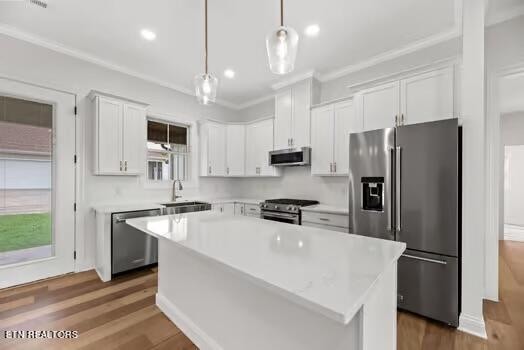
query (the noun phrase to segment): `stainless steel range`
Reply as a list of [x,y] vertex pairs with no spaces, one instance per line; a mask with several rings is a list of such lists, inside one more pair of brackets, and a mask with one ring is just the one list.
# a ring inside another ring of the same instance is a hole
[[264,219],[282,222],[299,225],[301,224],[301,212],[300,208],[306,206],[314,205],[319,203],[318,201],[310,200],[288,199],[271,199],[260,203],[261,214],[261,218]]

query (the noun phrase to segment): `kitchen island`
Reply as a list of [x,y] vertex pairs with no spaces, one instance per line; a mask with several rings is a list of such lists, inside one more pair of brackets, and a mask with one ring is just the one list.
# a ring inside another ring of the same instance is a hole
[[201,349],[383,349],[396,349],[396,334],[397,260],[405,249],[405,244],[320,229],[287,224],[241,216],[233,216],[212,212],[200,212],[186,214],[128,219],[128,224],[159,239],[159,256],[157,306]]

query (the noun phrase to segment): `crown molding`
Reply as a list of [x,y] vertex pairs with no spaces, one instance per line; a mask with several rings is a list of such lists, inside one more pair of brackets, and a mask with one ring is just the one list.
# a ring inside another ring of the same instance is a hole
[[451,30],[428,37],[410,44],[401,48],[388,51],[365,60],[328,73],[322,74],[318,77],[320,82],[325,82],[339,78],[344,76],[379,64],[420,50],[459,37],[461,32],[457,26]]
[[498,13],[492,16],[487,16],[485,25],[487,27],[501,23],[523,15],[524,15],[524,4],[520,4],[515,6],[514,6]]
[[[59,53],[66,55],[118,72],[152,83],[165,87],[190,96],[195,96],[193,90],[187,88],[164,80],[158,79],[149,75],[140,73],[133,70],[87,53],[35,35],[21,30],[12,26],[4,24],[0,24],[0,33],[10,37],[52,50]],[[228,101],[217,99],[217,104],[223,106],[234,109],[238,109],[237,105]]]
[[272,99],[274,98],[275,94],[271,93],[271,94],[263,96],[262,97],[251,100],[248,101],[238,105],[236,107],[237,110],[241,110],[261,103]]
[[278,90],[283,88],[289,86],[306,79],[312,78],[316,78],[319,76],[318,75],[314,69],[313,70],[309,70],[304,72],[293,75],[284,80],[282,80],[270,86],[274,90]]

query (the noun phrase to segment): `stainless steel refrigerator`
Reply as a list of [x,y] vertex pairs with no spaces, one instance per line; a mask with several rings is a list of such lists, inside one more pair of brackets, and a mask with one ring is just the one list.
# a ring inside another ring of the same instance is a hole
[[457,119],[446,120],[350,134],[349,206],[350,210],[350,233],[405,242],[408,248],[398,262],[398,307],[457,327],[460,308],[460,182],[461,175],[460,160],[461,140]]

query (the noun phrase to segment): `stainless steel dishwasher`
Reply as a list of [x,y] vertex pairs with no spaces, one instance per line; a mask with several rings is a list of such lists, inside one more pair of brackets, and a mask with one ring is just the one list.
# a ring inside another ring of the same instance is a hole
[[126,219],[141,217],[158,216],[162,214],[161,209],[150,210],[116,213],[112,214],[112,274],[116,274],[121,272],[156,263],[158,259],[158,248],[157,239],[147,234],[132,227],[125,223]]

